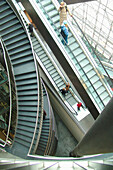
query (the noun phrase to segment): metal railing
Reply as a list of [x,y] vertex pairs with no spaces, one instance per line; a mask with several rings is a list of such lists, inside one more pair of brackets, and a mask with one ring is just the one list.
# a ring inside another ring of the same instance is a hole
[[10,74],[11,76],[10,71],[9,66],[10,68],[8,61],[7,60],[7,56],[4,43],[3,43],[2,39],[0,39],[0,43],[2,47],[3,51],[3,55],[6,67],[8,77],[9,85],[9,89],[10,103],[9,110],[10,108],[9,115],[8,128],[7,133],[6,140],[4,144],[5,145],[2,145],[0,144],[2,147],[5,147],[6,144],[8,144],[8,139],[10,131],[11,122],[12,112],[12,107],[13,103],[12,98],[13,100],[12,92],[12,88],[11,79]]

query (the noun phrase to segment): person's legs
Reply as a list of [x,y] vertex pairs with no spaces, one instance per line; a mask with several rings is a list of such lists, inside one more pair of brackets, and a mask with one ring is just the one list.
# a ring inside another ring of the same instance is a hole
[[65,39],[67,45],[68,43],[68,36],[65,36]]
[[64,87],[62,90],[60,90],[63,96],[64,97],[65,97],[66,91]]
[[78,111],[80,111],[80,107],[77,107]]
[[64,38],[65,40],[65,35],[63,31],[64,30],[61,30],[62,40],[61,40],[64,46],[65,43]]

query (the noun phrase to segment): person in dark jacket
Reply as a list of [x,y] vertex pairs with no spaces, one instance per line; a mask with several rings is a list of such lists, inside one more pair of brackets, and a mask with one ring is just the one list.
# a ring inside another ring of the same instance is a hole
[[69,35],[68,29],[67,22],[68,21],[64,20],[62,25],[61,26],[61,34],[63,37],[62,43],[65,45],[66,44],[68,44],[68,33]]
[[63,96],[65,97],[66,93],[68,93],[70,87],[71,87],[69,83],[69,81],[66,85],[66,87],[64,87],[64,88],[60,90]]
[[33,24],[29,23],[29,27],[28,27],[32,37],[33,37]]
[[65,95],[67,92],[65,88],[64,88],[60,90],[63,96],[64,98],[65,96]]

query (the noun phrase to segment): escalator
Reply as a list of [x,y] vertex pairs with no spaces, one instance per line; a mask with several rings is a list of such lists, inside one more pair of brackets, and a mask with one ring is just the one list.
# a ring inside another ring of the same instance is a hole
[[74,32],[73,27],[72,28],[70,21],[69,24],[69,45],[65,47],[63,46],[61,42],[62,38],[60,34],[59,15],[59,14],[56,8],[58,5],[56,1],[54,1],[54,3],[50,0],[46,1],[38,1],[34,2],[30,1],[26,3],[25,1],[21,1],[22,3],[26,8],[28,13],[39,30],[50,47],[61,65],[73,84],[75,88],[79,93],[84,102],[95,119],[99,115],[112,96],[112,92],[109,86],[99,71],[98,72],[97,66],[94,60],[83,42],[78,35]]

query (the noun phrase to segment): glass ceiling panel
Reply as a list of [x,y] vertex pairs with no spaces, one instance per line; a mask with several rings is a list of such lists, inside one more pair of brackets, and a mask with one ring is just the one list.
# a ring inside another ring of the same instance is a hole
[[[87,2],[83,3],[79,3],[71,5],[68,6],[75,17],[79,25],[86,35],[93,47],[97,50],[102,54],[101,57],[103,56],[103,58],[107,59],[106,61],[113,64],[113,0],[99,0],[95,1]],[[74,22],[73,23],[74,25]]]

